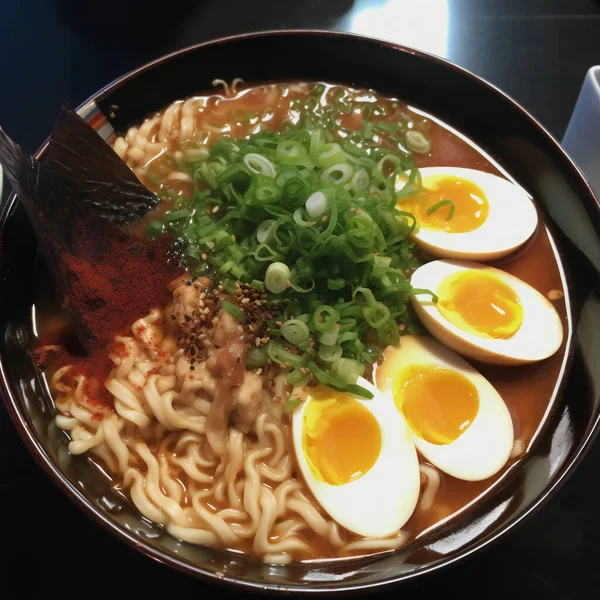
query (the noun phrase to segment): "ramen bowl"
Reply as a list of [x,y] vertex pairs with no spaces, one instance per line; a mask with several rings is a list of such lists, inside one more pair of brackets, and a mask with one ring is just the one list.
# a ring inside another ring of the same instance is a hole
[[[448,525],[395,552],[354,559],[284,565],[267,564],[229,551],[183,543],[142,517],[84,457],[69,455],[67,436],[54,425],[54,407],[45,383],[38,375],[28,352],[36,340],[31,308],[50,283],[38,257],[34,234],[17,199],[13,195],[0,214],[0,270],[7,293],[0,298],[3,337],[0,343],[0,369],[2,392],[8,411],[26,445],[49,476],[82,510],[115,536],[155,560],[193,576],[246,589],[279,593],[335,593],[372,590],[393,584],[412,583],[483,550],[542,507],[576,467],[597,433],[600,414],[600,349],[591,332],[600,328],[600,207],[581,173],[552,137],[525,110],[493,86],[449,62],[415,50],[372,39],[345,34],[311,31],[276,31],[225,38],[185,49],[143,66],[105,87],[77,110],[106,140],[174,101],[209,89],[213,80],[241,78],[247,82],[284,81],[330,81],[373,90],[402,99],[435,116],[477,144],[536,200],[537,206],[562,261],[568,313],[565,335],[566,351],[558,384],[551,397],[549,412],[529,452],[500,478],[491,491]],[[295,49],[302,50],[302,61],[290,61]]]

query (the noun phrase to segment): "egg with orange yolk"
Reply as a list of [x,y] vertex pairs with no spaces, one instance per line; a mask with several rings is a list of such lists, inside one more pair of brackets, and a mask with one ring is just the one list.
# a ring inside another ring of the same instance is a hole
[[[525,243],[536,230],[538,219],[536,210],[529,196],[522,188],[503,178],[483,171],[454,167],[428,167],[420,169],[422,186],[415,192],[404,196],[400,193],[396,208],[414,215],[417,225],[412,235],[412,240],[433,256],[444,258],[454,258],[486,261],[499,258],[513,252]],[[399,176],[395,185],[399,192],[405,184],[406,177]]]
[[399,346],[388,346],[384,352],[382,363],[377,367],[375,377],[377,387],[389,398],[410,428],[415,446],[428,461],[443,471],[457,478],[470,481],[478,481],[493,476],[508,462],[514,442],[514,430],[511,416],[502,398],[491,384],[468,363],[433,339],[410,335],[401,337]]
[[384,537],[395,534],[411,516],[416,506],[420,490],[420,476],[418,460],[410,431],[397,409],[368,381],[360,378],[357,383],[374,394],[369,400],[339,392],[322,385],[310,389],[308,399],[294,412],[292,424],[295,451],[300,471],[315,498],[331,518],[350,531],[366,537]]
[[411,298],[416,314],[430,333],[446,346],[471,358],[494,364],[526,364],[542,360],[551,356],[560,348],[563,340],[563,329],[561,319],[554,307],[541,293],[520,279],[501,270],[475,262],[452,260],[436,260],[419,267],[411,276],[411,285],[422,290],[428,290],[437,296],[437,301],[431,294],[418,293]]

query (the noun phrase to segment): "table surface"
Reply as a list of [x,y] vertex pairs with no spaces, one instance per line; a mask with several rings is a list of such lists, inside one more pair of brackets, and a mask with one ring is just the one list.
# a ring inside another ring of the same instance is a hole
[[[0,0],[0,125],[28,151],[33,151],[49,133],[58,108],[64,99],[75,106],[112,79],[147,61],[177,49],[220,36],[263,29],[312,28],[350,31],[387,39],[439,54],[487,79],[511,95],[543,123],[558,140],[562,137],[587,69],[600,61],[600,2],[593,0],[410,0],[180,0],[171,6],[156,0],[121,0],[115,3],[90,3],[77,0]],[[153,562],[120,543],[87,519],[48,480],[29,455],[0,402],[0,535],[5,545],[1,570],[4,590],[20,589],[26,596],[39,590],[83,594],[88,598],[105,598],[112,593],[143,592],[144,597],[168,597],[169,593],[224,594],[223,590],[195,581]],[[465,598],[504,598],[509,596],[551,599],[588,597],[595,578],[594,540],[600,536],[600,514],[590,481],[597,478],[596,465],[600,463],[600,442],[596,443],[569,482],[538,515],[489,550],[403,593],[403,598],[415,598],[425,593],[458,594]]]

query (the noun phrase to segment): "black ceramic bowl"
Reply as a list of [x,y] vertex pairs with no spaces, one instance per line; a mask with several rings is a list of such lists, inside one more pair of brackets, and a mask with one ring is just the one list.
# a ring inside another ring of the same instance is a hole
[[13,196],[1,212],[0,265],[4,293],[0,294],[0,321],[3,334],[0,344],[2,393],[13,421],[34,457],[63,491],[91,517],[122,540],[160,562],[199,577],[270,592],[338,592],[364,590],[401,582],[412,582],[483,549],[540,508],[574,469],[597,432],[600,413],[600,346],[593,336],[600,328],[600,206],[578,170],[552,137],[522,108],[490,84],[441,59],[411,49],[362,37],[327,32],[281,31],[232,37],[196,46],[155,61],[119,79],[92,97],[81,109],[89,115],[94,102],[118,132],[173,101],[209,89],[212,79],[241,77],[248,82],[271,80],[323,80],[368,87],[399,97],[434,114],[472,139],[512,174],[536,199],[558,244],[568,272],[572,308],[571,365],[548,425],[523,464],[464,518],[425,543],[392,554],[315,566],[270,566],[223,551],[181,543],[147,521],[111,490],[107,481],[81,457],[71,457],[66,450],[66,437],[54,427],[52,405],[27,353],[32,341],[31,308],[39,277],[33,277],[36,252],[35,239],[20,205]]

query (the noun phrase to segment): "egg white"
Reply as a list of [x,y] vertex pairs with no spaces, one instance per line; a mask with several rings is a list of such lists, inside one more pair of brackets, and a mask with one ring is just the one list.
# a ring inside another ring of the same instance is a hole
[[333,485],[316,479],[308,464],[303,450],[302,433],[304,413],[307,406],[313,400],[309,397],[293,415],[293,440],[298,464],[301,472],[316,500],[331,517],[348,530],[365,537],[385,537],[396,533],[412,515],[417,504],[420,491],[420,476],[418,459],[409,429],[393,404],[389,403],[375,387],[363,378],[359,378],[357,383],[374,394],[373,399],[367,400],[352,396],[362,403],[373,415],[379,424],[381,432],[381,452],[375,463],[369,471],[360,477],[344,485]]
[[[431,255],[442,258],[451,258],[487,261],[500,258],[513,252],[525,243],[535,232],[538,222],[538,217],[536,209],[527,193],[524,189],[501,177],[478,170],[455,167],[428,167],[419,169],[425,186],[427,177],[433,176],[448,175],[471,181],[485,193],[489,207],[488,217],[480,227],[473,231],[461,233],[450,233],[422,228],[410,236],[416,243]],[[401,200],[398,206],[402,207]]]
[[414,272],[411,278],[411,285],[416,288],[428,289],[435,293],[441,281],[449,275],[465,270],[485,270],[495,275],[513,288],[519,298],[523,312],[523,320],[521,326],[510,338],[502,339],[485,338],[463,330],[448,321],[440,312],[428,294],[417,294],[411,297],[412,303],[418,317],[431,334],[448,347],[471,358],[494,364],[509,365],[526,364],[542,360],[551,356],[560,348],[563,340],[563,329],[560,316],[547,298],[524,281],[501,270],[473,262],[453,260],[437,260],[423,265]]
[[479,397],[479,408],[476,416],[468,428],[454,441],[448,444],[438,445],[426,441],[414,431],[412,435],[415,446],[428,461],[451,476],[468,481],[479,481],[492,476],[502,469],[510,457],[514,441],[514,430],[511,416],[503,400],[491,383],[463,359],[434,340],[424,337],[423,336],[402,336],[399,347],[389,347],[384,353],[384,362],[392,360],[399,365],[398,371],[388,364],[383,377],[381,365],[377,370],[376,379],[379,389],[390,398],[390,403],[394,404],[393,393],[393,379],[400,370],[408,365],[433,365],[456,371],[469,379],[476,387]]

